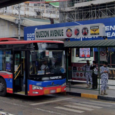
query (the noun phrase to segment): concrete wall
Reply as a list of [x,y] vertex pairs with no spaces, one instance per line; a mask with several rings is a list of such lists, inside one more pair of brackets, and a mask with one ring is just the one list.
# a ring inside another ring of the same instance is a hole
[[[7,21],[0,19],[0,38],[7,37],[18,37],[18,26],[17,25]],[[22,27],[21,29],[21,37],[23,37],[24,36],[23,29]]]

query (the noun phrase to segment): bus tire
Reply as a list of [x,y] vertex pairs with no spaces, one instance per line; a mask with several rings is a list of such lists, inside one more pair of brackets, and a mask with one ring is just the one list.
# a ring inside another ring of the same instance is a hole
[[5,96],[6,94],[6,83],[4,79],[2,78],[0,78],[0,96]]

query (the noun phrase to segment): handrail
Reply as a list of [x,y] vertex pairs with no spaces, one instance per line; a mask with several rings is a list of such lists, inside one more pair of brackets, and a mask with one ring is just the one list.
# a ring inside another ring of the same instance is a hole
[[[17,74],[17,76],[13,79],[16,80],[18,76],[21,71],[21,69]],[[17,69],[14,73],[15,74],[18,70],[20,68],[21,64],[20,64]],[[30,66],[30,70],[32,67],[33,66]],[[32,73],[32,72],[31,71],[31,73]]]
[[14,79],[15,80],[16,80],[21,71],[22,70],[20,70],[17,75]]
[[18,70],[20,68],[21,64],[20,64],[17,69],[14,73],[15,74]]
[[32,66],[32,64],[30,67],[31,70]]

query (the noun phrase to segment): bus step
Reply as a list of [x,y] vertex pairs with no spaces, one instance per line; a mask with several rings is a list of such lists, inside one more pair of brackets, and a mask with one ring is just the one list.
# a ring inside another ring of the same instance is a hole
[[15,92],[15,94],[24,95],[25,95],[25,92],[23,91],[19,92]]

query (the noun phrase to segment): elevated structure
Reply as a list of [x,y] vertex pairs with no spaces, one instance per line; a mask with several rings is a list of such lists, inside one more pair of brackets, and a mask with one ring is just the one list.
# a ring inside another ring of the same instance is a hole
[[[0,15],[0,38],[10,38],[8,37],[13,38],[18,38],[18,24],[16,22],[17,18],[12,16],[6,15]],[[21,39],[24,39],[24,27],[32,26],[41,25],[47,25],[51,23],[50,20],[46,20],[42,19],[43,20],[37,19],[36,20],[31,18],[32,19],[28,18],[23,18],[23,21],[21,22],[20,35]],[[30,36],[34,36],[35,35],[30,33],[29,37]]]
[[85,20],[98,19],[103,18],[114,17],[115,15],[115,0],[71,0],[71,1],[64,3],[66,2],[61,2],[60,5],[60,22],[65,22],[80,21]]
[[21,17],[25,17],[38,18],[52,18],[56,20],[59,20],[59,7],[54,7],[54,5],[42,3],[40,2],[33,2],[27,1],[29,2],[25,2],[18,4],[7,7],[1,8],[0,10],[0,14],[5,14],[9,15],[16,16],[19,14],[19,4],[20,6],[20,13]]
[[[27,1],[28,0],[0,0],[0,8],[6,7],[12,5],[16,4]],[[33,1],[35,0],[31,0],[29,1]],[[40,0],[36,0],[38,1]]]

